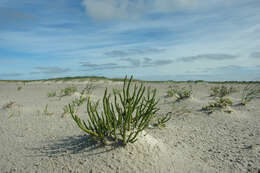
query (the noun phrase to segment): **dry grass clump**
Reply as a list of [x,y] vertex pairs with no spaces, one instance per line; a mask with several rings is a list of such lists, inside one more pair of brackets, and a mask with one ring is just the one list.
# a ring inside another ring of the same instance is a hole
[[260,87],[256,85],[252,84],[249,84],[245,87],[244,87],[241,97],[241,105],[245,105],[252,100],[260,96]]
[[[209,103],[209,105],[205,106],[203,106],[201,110],[208,113],[209,114],[210,114],[217,110],[220,110],[227,107],[227,106],[232,105],[232,101],[228,98],[216,98],[214,102]],[[224,112],[231,113],[231,111],[229,110],[224,110]]]
[[[157,107],[158,102],[155,98],[156,94],[156,90],[147,89],[142,83],[140,86],[134,85],[133,90],[131,83],[132,77],[128,81],[126,76],[124,80],[124,84],[122,89],[120,92],[116,92],[116,90],[113,90],[113,98],[111,98],[111,94],[108,94],[106,88],[103,98],[102,110],[100,111],[98,110],[99,106],[99,102],[92,102],[88,97],[87,104],[87,111],[89,119],[85,121],[80,119],[76,114],[76,112],[73,106],[69,104],[70,113],[73,119],[82,130],[96,139],[104,143],[108,141],[116,142],[125,145],[128,143],[134,143],[137,139],[139,133],[148,127],[151,120],[159,110]],[[159,120],[159,124],[164,124],[168,119],[168,115],[167,117]]]
[[192,88],[191,86],[187,87],[181,87],[181,88],[177,86],[169,86],[169,90],[167,92],[167,97],[172,97],[174,96],[178,99],[176,100],[180,100],[191,97],[192,93]]
[[236,88],[235,88],[232,86],[228,87],[223,85],[220,87],[214,87],[210,88],[211,91],[210,96],[221,97],[223,97],[227,95],[237,91]]

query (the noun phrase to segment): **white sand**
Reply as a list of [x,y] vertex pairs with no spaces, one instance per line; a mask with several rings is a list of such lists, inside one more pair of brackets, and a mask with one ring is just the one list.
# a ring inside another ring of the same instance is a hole
[[[236,106],[242,92],[237,92],[228,96],[233,101],[235,106],[230,106],[234,113],[228,114],[221,111],[208,115],[200,111],[201,107],[213,99],[209,96],[209,89],[213,84],[204,83],[192,84],[193,90],[193,97],[177,103],[175,113],[164,129],[147,129],[143,136],[135,143],[124,148],[120,147],[116,148],[109,146],[102,147],[94,144],[91,138],[80,130],[69,115],[62,118],[63,106],[69,103],[73,98],[78,97],[78,93],[61,98],[55,97],[47,97],[47,92],[58,91],[68,86],[77,85],[79,92],[88,82],[49,82],[33,82],[24,84],[20,82],[0,82],[0,172],[203,172],[260,172],[260,99],[255,99],[244,107]],[[165,98],[169,83],[148,83],[158,89],[160,114],[171,111],[174,98]],[[102,99],[104,88],[108,87],[110,92],[113,87],[121,87],[122,82],[99,81],[93,83],[97,86],[90,97],[94,100]],[[9,108],[2,110],[2,106],[11,101],[16,102]],[[86,116],[84,104],[79,111],[80,118]],[[43,114],[44,107],[48,104],[49,115]],[[233,85],[241,90],[244,85]],[[16,90],[18,86],[22,87],[21,91]],[[179,85],[188,85],[184,83]]]

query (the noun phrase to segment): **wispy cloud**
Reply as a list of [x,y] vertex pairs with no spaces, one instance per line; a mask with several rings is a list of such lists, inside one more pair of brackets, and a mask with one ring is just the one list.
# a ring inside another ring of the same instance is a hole
[[171,64],[174,61],[170,59],[158,60],[154,60],[150,58],[144,57],[146,58],[139,58],[141,59],[133,58],[123,58],[117,59],[116,64],[115,61],[111,62],[103,63],[98,63],[84,62],[80,62],[81,67],[85,68],[84,69],[83,71],[97,70],[100,71],[104,70],[123,69],[131,69],[143,67],[142,68],[153,67],[158,67]]
[[25,74],[21,73],[0,73],[0,80],[11,79],[16,78],[17,79]]
[[236,55],[222,54],[202,54],[194,56],[183,57],[178,59],[178,61],[190,62],[198,60],[228,60],[237,58],[237,56]]
[[124,57],[136,55],[154,54],[159,53],[165,51],[165,49],[153,48],[147,48],[143,49],[134,49],[120,50],[116,50],[105,52],[104,55],[110,57]]
[[[88,15],[96,19],[101,20],[124,19],[135,19],[139,17],[147,14],[156,13],[165,13],[174,12],[185,9],[188,10],[216,5],[216,3],[201,1],[203,0],[152,0],[148,2],[145,0],[134,0],[136,1],[128,0],[84,0],[82,4],[85,8]],[[228,3],[222,0],[218,0],[224,5],[228,5]],[[233,0],[229,1],[230,4]]]
[[142,67],[153,67],[158,66],[156,67],[167,65],[169,65],[174,62],[172,59],[155,60],[150,59],[152,58],[147,58],[147,57],[143,59],[143,62]]
[[81,66],[84,67],[83,71],[99,70],[110,70],[124,68],[129,68],[129,66],[120,65],[116,63],[105,63],[97,64],[86,62],[81,62]]
[[132,67],[139,67],[141,63],[140,59],[132,58],[122,58],[119,60],[129,62]]
[[59,74],[68,72],[71,70],[68,68],[52,67],[39,67],[35,68],[39,71],[35,72],[31,72],[34,74],[40,73],[47,74]]
[[259,58],[260,60],[260,52],[255,52],[251,53],[252,54],[248,57],[255,58]]

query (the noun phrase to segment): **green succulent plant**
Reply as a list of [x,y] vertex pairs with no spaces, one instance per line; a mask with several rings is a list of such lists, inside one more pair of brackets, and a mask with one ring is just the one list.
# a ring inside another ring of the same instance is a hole
[[[94,137],[94,138],[106,143],[107,140],[111,140],[125,145],[129,143],[133,143],[139,138],[137,138],[140,133],[141,132],[148,127],[151,120],[159,110],[157,106],[159,100],[156,100],[156,90],[147,89],[142,83],[139,87],[136,83],[132,89],[131,83],[132,77],[128,80],[125,76],[123,87],[121,91],[114,90],[113,97],[109,94],[105,88],[102,105],[99,104],[99,102],[92,102],[89,97],[87,101],[87,106],[88,120],[82,120],[77,116],[75,111],[73,110],[73,106],[69,104],[70,113],[73,119],[76,123],[80,129]],[[159,120],[162,124],[165,123],[166,119]],[[101,111],[98,109],[101,108]]]

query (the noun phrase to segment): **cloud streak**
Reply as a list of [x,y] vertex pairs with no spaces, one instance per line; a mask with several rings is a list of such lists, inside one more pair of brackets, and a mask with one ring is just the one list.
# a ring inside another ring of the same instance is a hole
[[216,3],[212,1],[208,1],[206,2],[202,0],[152,0],[148,2],[147,0],[90,0],[85,0],[81,3],[85,8],[87,14],[93,18],[99,20],[107,20],[118,19],[123,20],[127,19],[133,20],[145,15],[155,14],[160,13],[165,13],[176,12],[182,10],[190,11],[200,9],[218,7],[222,3],[222,8],[230,5],[231,4],[244,2],[240,0],[229,0],[231,1],[220,0]]
[[251,53],[252,54],[248,57],[253,58],[260,59],[260,52],[255,52]]
[[37,67],[36,69],[40,71],[36,72],[32,72],[32,74],[36,74],[40,73],[45,74],[60,74],[65,73],[70,71],[70,69],[68,68],[63,68],[52,66],[54,67]]
[[106,70],[123,69],[132,69],[137,68],[158,67],[168,65],[174,62],[170,59],[158,60],[154,60],[150,58],[144,57],[146,58],[135,59],[137,58],[124,58],[118,59],[117,63],[113,62],[103,63],[98,63],[84,62],[80,62],[81,67],[85,68],[84,69],[83,71],[97,70],[98,71]]
[[237,58],[238,57],[234,55],[224,54],[201,54],[194,56],[190,56],[179,58],[178,61],[189,62],[197,61],[198,60],[228,60]]
[[154,67],[158,66],[156,67],[162,66],[169,65],[174,62],[172,59],[156,60],[152,60],[151,58],[147,58],[147,57],[143,59],[143,62],[142,67]]
[[105,52],[104,55],[110,57],[124,57],[136,55],[140,55],[151,54],[160,53],[164,51],[165,51],[165,49],[153,48],[148,48],[144,49],[134,49],[120,50],[116,50]]

